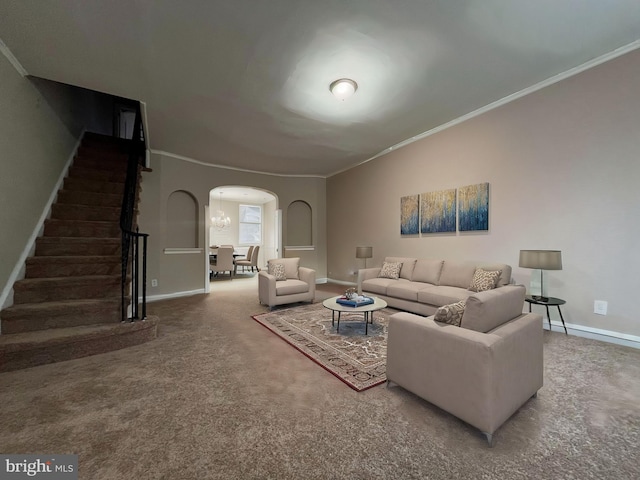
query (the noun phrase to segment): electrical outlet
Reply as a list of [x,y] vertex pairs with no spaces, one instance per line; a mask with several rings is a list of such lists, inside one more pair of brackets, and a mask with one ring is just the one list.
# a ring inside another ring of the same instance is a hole
[[600,315],[607,315],[607,311],[608,303],[607,301],[597,300],[595,301],[594,302],[594,313]]
[[156,279],[152,279],[151,282],[151,286],[153,287],[157,287],[158,285],[158,280]]

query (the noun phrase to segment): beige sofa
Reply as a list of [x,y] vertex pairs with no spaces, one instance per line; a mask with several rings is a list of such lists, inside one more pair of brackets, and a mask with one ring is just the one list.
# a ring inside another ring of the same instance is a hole
[[358,293],[375,296],[385,300],[390,307],[426,316],[434,314],[438,307],[460,301],[474,293],[469,288],[477,268],[492,271],[502,271],[496,285],[501,287],[510,283],[512,270],[509,265],[500,263],[489,264],[485,263],[446,261],[433,259],[422,259],[406,257],[387,257],[384,262],[400,262],[402,265],[398,279],[378,278],[382,267],[363,269],[359,270],[358,279]]
[[493,446],[494,432],[515,412],[543,386],[543,338],[542,317],[537,314],[522,314],[526,288],[517,284],[472,294],[467,299],[460,326],[436,322],[433,316],[427,318],[406,312],[391,315],[388,329],[387,374],[389,385],[395,383],[479,429],[485,434],[490,446]]
[[[316,284],[316,274],[315,270],[308,268],[299,266],[300,257],[273,259],[268,261],[267,270],[263,270],[258,273],[259,293],[259,302],[270,307],[271,310],[274,306],[299,302],[313,302],[315,298]],[[284,267],[284,277],[277,279],[273,272],[273,266],[281,263]]]

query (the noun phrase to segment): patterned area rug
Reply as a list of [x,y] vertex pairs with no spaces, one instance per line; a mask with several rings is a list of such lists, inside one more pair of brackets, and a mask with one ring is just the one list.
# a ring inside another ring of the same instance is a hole
[[387,327],[389,316],[395,312],[387,308],[374,312],[373,323],[368,325],[368,335],[365,336],[365,325],[362,313],[342,313],[339,332],[337,332],[337,313],[335,325],[332,326],[332,312],[318,303],[298,306],[253,316],[255,320],[279,336],[298,350],[357,391],[362,391],[386,382]]

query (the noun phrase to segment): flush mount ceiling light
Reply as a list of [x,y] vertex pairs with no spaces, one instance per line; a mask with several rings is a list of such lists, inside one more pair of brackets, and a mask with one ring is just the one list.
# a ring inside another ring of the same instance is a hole
[[358,87],[357,83],[353,80],[347,78],[344,78],[333,81],[329,86],[330,90],[335,97],[342,101],[343,101],[350,97],[354,94]]

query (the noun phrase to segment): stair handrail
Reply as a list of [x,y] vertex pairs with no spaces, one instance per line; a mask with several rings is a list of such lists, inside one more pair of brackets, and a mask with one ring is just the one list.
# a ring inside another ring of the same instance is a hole
[[[126,290],[129,264],[131,264],[131,298],[132,312],[131,321],[146,318],[146,277],[147,255],[147,241],[149,234],[139,232],[138,226],[133,231],[133,223],[136,212],[136,208],[140,170],[144,165],[146,153],[146,142],[144,134],[140,104],[136,103],[136,112],[127,165],[127,171],[120,218],[120,227],[122,235],[121,254],[121,269],[122,273],[121,286],[121,320],[126,322],[127,318]],[[140,242],[142,238],[142,265],[140,268]],[[142,294],[139,305],[139,292],[141,282],[142,288]],[[140,282],[140,274],[142,278]]]

